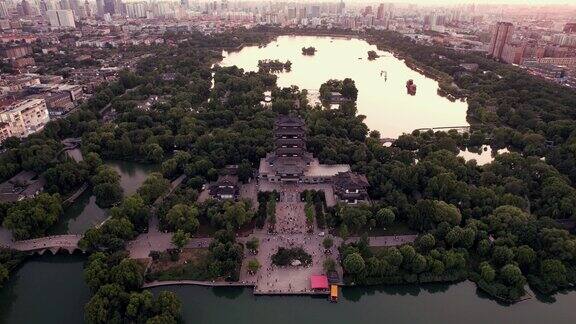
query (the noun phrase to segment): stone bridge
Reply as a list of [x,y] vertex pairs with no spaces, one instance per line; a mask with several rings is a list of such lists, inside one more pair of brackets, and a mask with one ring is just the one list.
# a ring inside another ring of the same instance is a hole
[[439,131],[447,132],[451,130],[455,130],[459,133],[463,133],[470,132],[470,126],[447,126],[443,127],[422,128],[417,129],[414,131],[425,132],[430,130],[434,132]]
[[12,249],[23,252],[27,252],[31,254],[37,253],[41,255],[48,251],[49,251],[53,254],[63,251],[65,251],[71,254],[77,251],[85,251],[78,246],[78,243],[82,237],[81,235],[68,234],[70,235],[58,235],[20,241],[4,240],[0,244],[3,247]]

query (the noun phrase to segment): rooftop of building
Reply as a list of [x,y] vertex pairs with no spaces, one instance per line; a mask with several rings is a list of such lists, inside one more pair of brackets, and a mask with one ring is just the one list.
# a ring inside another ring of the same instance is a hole
[[30,99],[25,99],[14,103],[11,105],[0,107],[0,112],[21,112],[25,110],[29,109],[38,105],[44,104],[45,106],[45,100],[40,98],[28,98]]
[[305,122],[302,118],[294,116],[290,116],[282,115],[275,119],[274,126],[277,127],[304,127],[305,123]]
[[333,181],[334,185],[337,187],[349,189],[365,189],[369,187],[369,183],[366,177],[362,175],[349,171],[339,173],[334,176]]
[[34,196],[37,192],[41,191],[45,183],[44,179],[38,176],[35,172],[29,171],[22,171],[10,179],[0,184],[0,202],[13,202]]

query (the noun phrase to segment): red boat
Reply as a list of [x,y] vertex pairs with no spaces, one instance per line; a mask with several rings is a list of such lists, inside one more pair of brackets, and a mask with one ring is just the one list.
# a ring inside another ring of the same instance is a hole
[[413,96],[417,93],[416,92],[417,88],[412,79],[411,79],[406,82],[407,93]]

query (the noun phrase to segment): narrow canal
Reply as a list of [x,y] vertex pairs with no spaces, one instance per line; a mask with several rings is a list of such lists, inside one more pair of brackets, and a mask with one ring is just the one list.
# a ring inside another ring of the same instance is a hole
[[[73,204],[66,208],[61,220],[51,231],[51,234],[82,234],[88,229],[102,223],[108,216],[107,210],[100,208],[96,203],[95,197],[90,190],[86,190]],[[157,166],[153,165],[122,161],[113,161],[105,163],[117,171],[120,176],[120,185],[124,191],[124,196],[128,196],[135,193],[145,180],[149,174],[157,169]]]

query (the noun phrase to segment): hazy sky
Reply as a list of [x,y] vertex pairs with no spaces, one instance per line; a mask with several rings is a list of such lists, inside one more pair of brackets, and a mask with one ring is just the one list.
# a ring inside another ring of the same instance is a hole
[[[507,4],[536,5],[559,4],[563,4],[576,5],[576,0],[383,0],[379,2],[407,3],[412,3],[424,5],[449,4],[457,5],[458,4]],[[373,0],[343,0],[346,2],[376,2]]]

